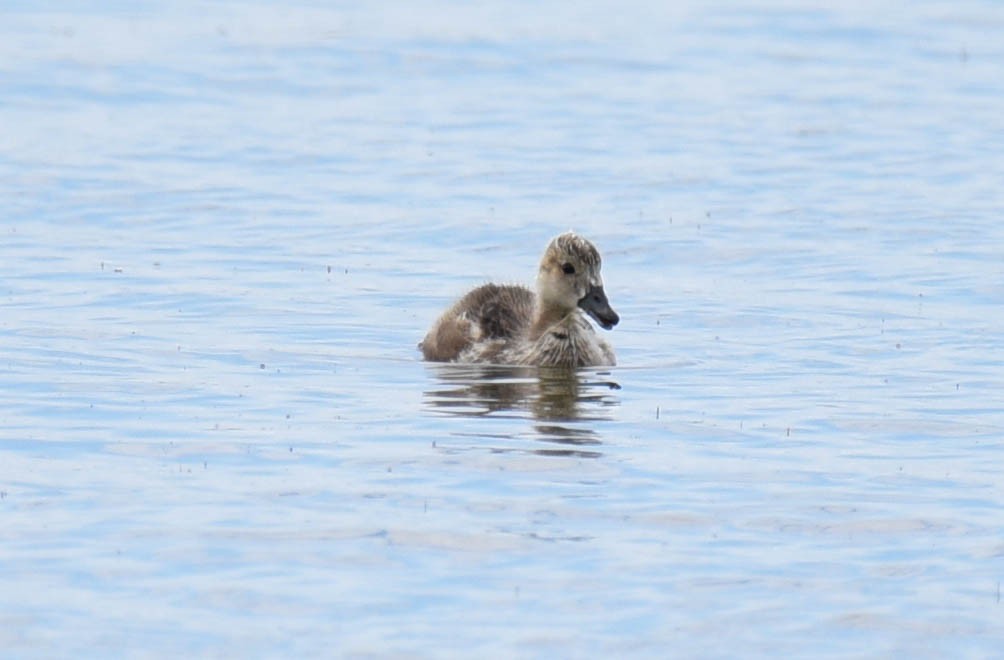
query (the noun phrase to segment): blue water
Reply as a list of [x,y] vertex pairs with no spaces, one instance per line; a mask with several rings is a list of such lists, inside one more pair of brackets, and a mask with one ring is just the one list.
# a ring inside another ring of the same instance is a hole
[[[996,2],[850,3],[638,3],[457,5],[432,1],[330,7],[309,3],[65,3],[57,10],[17,1],[0,8],[0,536],[0,650],[9,657],[354,656],[995,657],[1004,644],[1004,405],[1004,185],[1004,9]],[[424,364],[414,347],[439,312],[468,287],[490,280],[530,283],[546,240],[571,226],[602,251],[607,292],[623,322],[609,334],[620,366],[575,374]]]

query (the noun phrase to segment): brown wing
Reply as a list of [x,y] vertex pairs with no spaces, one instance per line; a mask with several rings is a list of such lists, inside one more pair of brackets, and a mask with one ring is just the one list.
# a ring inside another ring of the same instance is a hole
[[527,288],[518,286],[488,284],[470,291],[459,300],[438,319],[420,345],[424,358],[433,361],[454,361],[463,352],[477,342],[514,339],[524,333],[532,320],[535,295]]

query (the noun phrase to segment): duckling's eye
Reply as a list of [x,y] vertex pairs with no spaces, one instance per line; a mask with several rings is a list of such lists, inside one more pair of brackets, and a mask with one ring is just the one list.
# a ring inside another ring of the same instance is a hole
[[574,266],[570,263],[565,262],[562,266],[562,269],[565,274],[574,274],[575,270]]

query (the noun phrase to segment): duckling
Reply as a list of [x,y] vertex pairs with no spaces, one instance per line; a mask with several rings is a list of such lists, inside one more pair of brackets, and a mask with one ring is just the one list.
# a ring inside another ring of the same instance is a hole
[[419,346],[426,360],[542,366],[612,366],[617,362],[610,344],[598,335],[582,313],[589,314],[603,329],[610,330],[619,322],[619,317],[609,304],[600,275],[601,258],[593,244],[571,231],[551,239],[541,260],[536,281],[536,293],[523,286],[487,284],[474,289],[462,297],[435,322]]

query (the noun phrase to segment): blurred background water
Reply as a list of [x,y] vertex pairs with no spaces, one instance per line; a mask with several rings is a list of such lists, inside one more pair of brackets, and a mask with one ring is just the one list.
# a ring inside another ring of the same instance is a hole
[[[996,2],[832,3],[500,3],[61,3],[54,7],[13,0],[0,9],[0,503],[0,648],[8,656],[648,655],[993,657],[1004,644],[1004,439],[1004,259],[1004,8]],[[546,240],[573,227],[603,252],[607,293],[623,321],[610,335],[620,366],[568,375],[423,363],[414,347],[438,313],[466,288],[490,279],[530,283]]]

